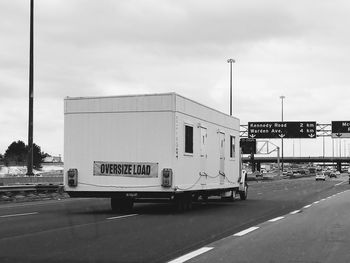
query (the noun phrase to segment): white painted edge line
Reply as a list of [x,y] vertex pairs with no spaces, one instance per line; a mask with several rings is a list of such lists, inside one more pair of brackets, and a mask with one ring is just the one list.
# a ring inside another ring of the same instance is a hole
[[279,216],[281,217],[277,217],[273,219],[267,221],[270,222],[275,222],[284,218],[284,216]]
[[313,204],[317,204],[321,201],[316,201],[314,202],[313,203]]
[[310,205],[307,205],[303,207],[305,209],[311,207],[311,203]]
[[297,210],[290,212],[291,215],[293,215],[298,213],[302,210]]
[[260,228],[258,227],[251,227],[247,229],[239,232],[233,235],[234,236],[242,236],[247,234]]
[[0,218],[6,218],[13,217],[24,216],[38,214],[38,212],[32,212],[28,213],[14,214],[4,215],[0,216]]
[[169,263],[182,263],[187,261],[197,256],[207,252],[214,248],[212,247],[203,247],[199,249],[184,255],[180,257],[168,262]]
[[319,201],[325,201],[327,199],[325,198],[324,198]]
[[136,216],[139,214],[128,214],[130,215],[126,215],[113,217],[105,218],[108,220],[119,219],[129,217]]
[[347,181],[345,181],[335,184],[335,186],[338,186],[346,182]]

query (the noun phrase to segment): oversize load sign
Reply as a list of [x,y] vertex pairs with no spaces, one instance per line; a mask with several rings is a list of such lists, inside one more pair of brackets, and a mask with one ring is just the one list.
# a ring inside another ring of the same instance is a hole
[[332,137],[335,138],[350,138],[350,121],[332,121]]
[[311,121],[307,122],[248,122],[248,137],[251,138],[316,138],[316,122]]
[[138,177],[147,178],[158,177],[158,163],[146,163],[124,162],[110,162],[94,161],[94,165],[93,176],[110,176],[133,177]]

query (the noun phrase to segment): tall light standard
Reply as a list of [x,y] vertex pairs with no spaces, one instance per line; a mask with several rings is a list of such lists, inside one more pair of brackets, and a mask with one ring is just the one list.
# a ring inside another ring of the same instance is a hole
[[232,64],[235,63],[235,60],[230,58],[230,59],[227,60],[228,63],[230,63],[230,116],[232,116]]
[[33,85],[33,45],[33,41],[34,23],[33,19],[34,13],[34,0],[30,0],[30,40],[29,69],[29,112],[28,133],[28,144],[27,165],[27,175],[33,175],[33,92],[34,94]]
[[[281,162],[282,174],[284,170],[284,159],[283,161],[284,156],[283,141],[283,136],[281,139]],[[284,121],[283,114],[283,105],[284,107],[283,101],[284,103],[285,96],[281,95],[283,96],[280,96],[282,109],[282,122]]]

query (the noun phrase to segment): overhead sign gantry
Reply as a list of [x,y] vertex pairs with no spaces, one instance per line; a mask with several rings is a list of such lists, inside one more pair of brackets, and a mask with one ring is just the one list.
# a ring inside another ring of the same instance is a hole
[[287,138],[316,138],[316,121],[305,121],[301,122],[297,122],[248,122],[248,138],[253,138],[258,139],[262,138],[266,139]]

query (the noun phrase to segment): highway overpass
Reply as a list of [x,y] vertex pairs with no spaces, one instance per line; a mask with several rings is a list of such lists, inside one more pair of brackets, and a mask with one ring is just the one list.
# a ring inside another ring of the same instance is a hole
[[[284,157],[283,159],[283,163],[294,163],[298,164],[307,163],[320,164],[331,165],[335,165],[337,166],[337,170],[341,170],[342,165],[349,165],[350,161],[350,157],[312,157],[308,156],[310,157]],[[254,156],[253,163],[257,170],[260,170],[260,167],[262,163],[277,163],[277,157],[258,157]],[[243,162],[245,163],[252,162],[250,156],[248,157],[243,157]],[[282,162],[282,160],[280,157],[280,162]]]

